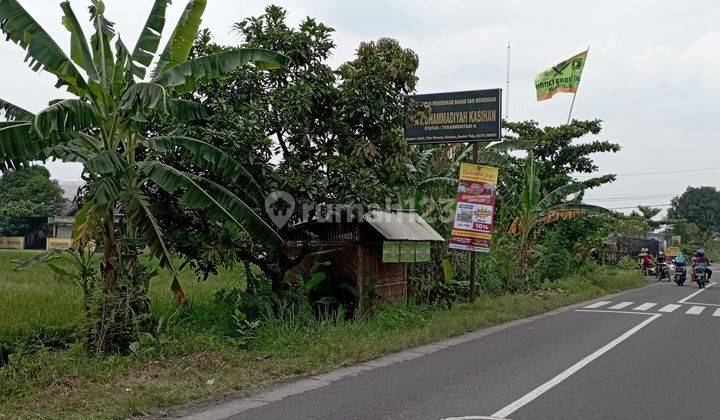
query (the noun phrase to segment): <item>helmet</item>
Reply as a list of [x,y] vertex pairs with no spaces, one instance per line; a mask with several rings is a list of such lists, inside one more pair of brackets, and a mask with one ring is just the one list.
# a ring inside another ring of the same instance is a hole
[[704,257],[704,255],[705,255],[703,250],[702,249],[698,249],[695,253],[695,257]]

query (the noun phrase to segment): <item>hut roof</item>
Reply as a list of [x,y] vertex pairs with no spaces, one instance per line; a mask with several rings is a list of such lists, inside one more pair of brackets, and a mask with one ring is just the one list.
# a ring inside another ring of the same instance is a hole
[[439,234],[419,215],[413,211],[404,211],[402,210],[390,212],[374,210],[363,215],[363,219],[387,240],[398,241],[431,241],[441,242],[445,239]]

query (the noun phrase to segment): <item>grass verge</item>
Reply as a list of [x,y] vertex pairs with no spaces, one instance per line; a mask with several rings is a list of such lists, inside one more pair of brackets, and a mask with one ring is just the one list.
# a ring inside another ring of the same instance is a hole
[[268,319],[262,324],[250,349],[238,348],[237,342],[226,337],[227,327],[209,328],[227,320],[227,308],[213,307],[208,300],[202,300],[192,314],[183,314],[177,318],[169,341],[151,352],[138,356],[114,356],[103,359],[91,358],[76,344],[63,351],[42,349],[31,354],[15,353],[9,365],[0,369],[0,416],[44,418],[71,417],[117,418],[148,413],[162,414],[162,409],[193,400],[250,390],[262,382],[276,380],[299,374],[317,373],[375,358],[395,351],[504,322],[545,312],[559,307],[643,285],[645,281],[639,273],[604,268],[560,280],[537,292],[496,297],[482,296],[473,304],[456,304],[451,309],[395,306],[383,310],[374,317],[354,322],[331,320],[313,320],[300,313],[287,312],[282,319]]

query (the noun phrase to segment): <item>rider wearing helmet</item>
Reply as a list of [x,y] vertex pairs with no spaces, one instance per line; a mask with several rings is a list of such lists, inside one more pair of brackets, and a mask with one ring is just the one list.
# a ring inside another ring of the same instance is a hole
[[[692,258],[691,262],[693,269],[692,276],[694,281],[696,281],[695,268],[697,264],[703,263],[707,266],[709,266],[710,262],[705,255],[704,250],[698,249],[695,253],[693,258]],[[712,271],[708,268],[706,268],[707,276],[708,274],[708,281],[712,275]]]
[[655,258],[657,270],[656,271],[656,275],[659,282],[663,279],[664,273],[663,271],[665,266],[663,265],[666,263],[666,259],[665,255],[663,251],[659,251],[656,260]]

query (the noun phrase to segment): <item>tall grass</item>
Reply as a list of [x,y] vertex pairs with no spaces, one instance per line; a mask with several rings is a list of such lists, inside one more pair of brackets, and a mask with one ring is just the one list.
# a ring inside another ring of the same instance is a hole
[[[68,340],[81,329],[82,322],[81,293],[72,282],[57,280],[51,270],[41,264],[25,271],[16,272],[14,260],[20,260],[33,256],[33,251],[14,251],[0,250],[0,342],[11,342],[21,339],[36,339],[42,341]],[[218,313],[214,304],[214,294],[222,288],[240,281],[240,270],[220,270],[218,276],[213,276],[206,281],[198,281],[194,273],[189,267],[180,272],[180,281],[188,297],[190,305],[188,310],[180,314],[173,295],[170,291],[172,276],[168,270],[160,270],[158,275],[151,282],[149,293],[153,311],[159,317],[172,318],[185,328],[205,331],[227,324],[228,312]],[[152,261],[146,260],[146,264],[153,265]]]

